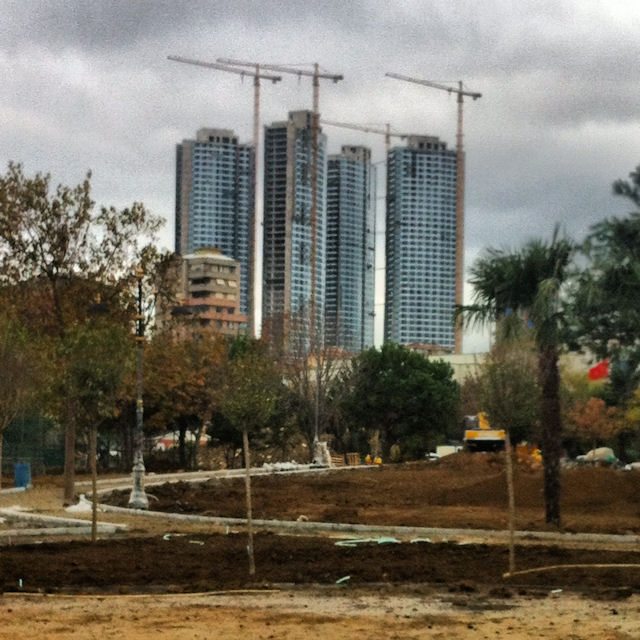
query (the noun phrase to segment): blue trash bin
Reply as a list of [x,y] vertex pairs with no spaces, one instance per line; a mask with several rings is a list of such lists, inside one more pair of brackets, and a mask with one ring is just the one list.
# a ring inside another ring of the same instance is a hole
[[14,468],[14,486],[17,488],[27,488],[31,487],[31,476],[30,463],[15,463]]

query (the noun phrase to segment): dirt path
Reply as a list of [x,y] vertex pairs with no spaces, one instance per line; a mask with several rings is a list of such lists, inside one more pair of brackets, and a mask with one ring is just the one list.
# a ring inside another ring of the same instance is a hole
[[353,640],[379,640],[383,638],[409,640],[456,638],[462,640],[485,638],[568,640],[634,640],[640,638],[638,627],[640,595],[621,600],[595,601],[561,593],[544,597],[514,597],[507,599],[474,595],[453,595],[445,593],[376,592],[364,591],[329,593],[313,590],[297,590],[260,594],[83,597],[79,598],[6,596],[0,598],[0,626],[3,640],[23,640],[27,637],[42,640],[126,639],[131,640],[155,639],[188,640],[211,638],[230,640],[244,637],[260,640]]

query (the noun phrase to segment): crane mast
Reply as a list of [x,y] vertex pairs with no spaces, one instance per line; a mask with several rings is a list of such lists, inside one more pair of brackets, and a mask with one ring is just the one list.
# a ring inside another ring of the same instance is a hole
[[[388,72],[386,76],[396,79],[445,91],[457,95],[457,133],[456,137],[457,165],[456,192],[456,252],[455,275],[455,306],[461,306],[463,301],[464,259],[464,196],[465,174],[463,143],[463,103],[465,95],[475,100],[482,97],[481,93],[464,90],[460,80],[457,87],[453,87],[427,80],[420,79],[400,74]],[[458,320],[455,328],[454,339],[455,353],[462,353],[462,328]]]
[[176,56],[168,56],[169,60],[237,74],[241,76],[253,77],[254,94],[253,98],[253,131],[254,161],[252,165],[250,186],[253,197],[253,209],[249,224],[249,272],[247,277],[248,287],[247,295],[248,305],[248,332],[251,337],[256,337],[255,309],[255,283],[257,259],[257,244],[255,238],[258,217],[257,168],[259,157],[259,127],[260,79],[270,80],[274,84],[283,78],[279,76],[262,72],[259,65],[254,65],[253,71],[218,63],[207,62]]
[[[314,63],[313,71],[304,69],[295,69],[286,65],[261,64],[260,67],[265,70],[291,74],[300,77],[304,76],[312,78],[313,93],[312,98],[313,109],[312,124],[312,170],[311,175],[312,203],[310,220],[311,228],[311,290],[309,310],[310,319],[309,332],[309,342],[311,350],[315,351],[316,299],[316,277],[317,227],[317,194],[318,160],[319,112],[319,79],[328,79],[336,83],[342,79],[344,75],[320,72],[318,63]],[[255,66],[256,63],[241,60],[226,58],[217,58],[218,63],[247,67]]]

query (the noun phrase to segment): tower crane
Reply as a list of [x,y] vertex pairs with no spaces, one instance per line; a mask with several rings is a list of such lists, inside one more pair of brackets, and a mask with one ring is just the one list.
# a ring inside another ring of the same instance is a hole
[[[328,79],[336,83],[344,78],[342,74],[320,73],[319,63],[313,63],[313,70],[296,69],[289,66],[269,64],[261,64],[260,69],[296,75],[299,77],[308,76],[312,77],[313,85],[312,149],[312,173],[311,177],[312,185],[312,203],[310,220],[311,226],[311,292],[309,314],[310,312],[310,325],[309,336],[311,349],[315,350],[315,331],[316,261],[317,237],[317,190],[318,156],[319,114],[319,79]],[[217,58],[218,63],[247,67],[255,66],[256,63],[241,60],[225,58]]]
[[257,64],[252,71],[219,63],[207,62],[176,56],[168,56],[168,60],[219,70],[244,76],[253,77],[254,93],[253,139],[255,159],[252,164],[251,181],[251,188],[253,195],[253,211],[250,219],[249,230],[250,243],[249,252],[250,269],[247,279],[248,285],[247,297],[248,301],[248,328],[250,336],[256,337],[255,324],[255,282],[257,258],[257,245],[255,238],[258,217],[257,166],[259,159],[259,123],[260,79],[270,80],[274,84],[282,79],[281,76],[264,73]]
[[[463,90],[462,80],[458,82],[458,87],[452,87],[440,83],[389,72],[384,75],[392,78],[441,90],[446,91],[450,94],[456,94],[458,107],[457,120],[457,135],[456,140],[457,154],[456,205],[456,255],[455,278],[455,302],[458,306],[462,304],[463,298],[464,242],[464,172],[463,129],[463,102],[464,96],[471,97],[474,101],[482,97],[481,93]],[[462,353],[462,329],[458,321],[455,328],[455,353]]]
[[381,129],[381,128],[351,123],[340,122],[322,119],[321,124],[356,130],[383,135],[385,136],[386,151],[388,155],[390,147],[391,137],[396,137],[402,139],[406,139],[409,134],[404,134],[393,132],[392,133],[390,123],[386,123],[385,129]]

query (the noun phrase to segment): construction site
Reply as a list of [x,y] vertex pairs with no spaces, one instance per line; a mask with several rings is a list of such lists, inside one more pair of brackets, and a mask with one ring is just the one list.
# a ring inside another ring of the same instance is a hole
[[[450,320],[451,306],[463,303],[465,163],[463,124],[463,98],[479,99],[483,94],[467,89],[462,82],[447,84],[389,72],[386,77],[444,92],[457,99],[456,149],[451,151],[437,137],[397,132],[388,121],[384,127],[320,117],[320,84],[326,80],[336,84],[344,79],[343,74],[324,71],[319,65],[278,65],[222,57],[213,62],[171,55],[170,61],[253,79],[253,136],[251,149],[256,161],[251,163],[248,192],[242,194],[251,210],[241,211],[241,218],[247,217],[247,229],[234,231],[248,237],[247,248],[227,247],[227,252],[242,263],[248,336],[260,336],[259,316],[277,337],[289,336],[291,318],[305,318],[307,347],[312,353],[328,344],[357,352],[374,344],[374,316],[378,334],[382,331],[383,313],[376,313],[374,299],[380,298],[382,278],[386,288],[383,339],[400,343],[436,343],[449,352],[462,353],[462,326],[453,327]],[[385,159],[373,163],[369,147],[343,145],[341,154],[330,156],[330,163],[345,155],[353,166],[364,165],[365,177],[356,189],[351,182],[352,198],[363,200],[362,211],[348,211],[348,205],[338,197],[329,209],[338,207],[333,226],[327,224],[327,190],[327,141],[324,126],[385,137]],[[193,141],[185,140],[178,153],[178,200],[176,204],[176,252],[181,255],[206,246],[224,244],[201,211],[189,211],[199,177],[191,177]],[[392,194],[392,173],[403,174],[400,147],[391,149],[391,138],[406,142],[408,156],[419,154],[423,168],[413,190],[419,184],[422,199],[435,197],[438,181],[431,183],[431,163],[446,159],[441,169],[451,180],[439,197],[441,205],[436,211],[421,201],[423,222],[430,220],[424,230],[408,224],[409,192],[401,194],[402,204]],[[262,81],[278,84],[285,74],[312,80],[312,109],[289,112],[289,120],[264,126],[264,158],[260,157]],[[427,292],[431,314],[437,309],[437,317],[408,328],[420,314],[417,298],[392,295],[407,273],[394,271],[397,251],[414,264],[426,261],[425,255],[409,256],[408,247],[417,241],[442,258],[433,273],[426,267],[419,287]],[[340,217],[362,217],[362,237],[348,239]],[[360,279],[363,290],[359,296],[348,294],[342,283],[344,278]],[[442,293],[423,284],[432,278],[446,283]],[[384,235],[387,268],[381,265],[379,243]],[[440,224],[447,230],[437,241],[428,234]],[[290,166],[288,177],[277,172],[282,162]],[[377,209],[387,218],[378,230]],[[363,316],[351,327],[348,314]],[[235,140],[230,129],[221,140]],[[353,343],[353,334],[363,335],[363,341]],[[386,165],[386,177],[377,169],[376,165]],[[329,305],[325,299],[325,278],[327,298],[338,298]],[[349,242],[362,246],[349,252]],[[386,184],[384,197],[378,184]],[[219,138],[211,135],[211,145]],[[206,201],[206,193],[196,196]],[[283,246],[283,234],[289,239]]]
[[[127,509],[130,479],[102,478],[96,542],[86,533],[91,520],[91,508],[68,513],[58,506],[60,489],[52,479],[40,478],[32,490],[2,494],[1,564],[4,596],[1,617],[4,638],[19,638],[19,616],[37,617],[38,638],[97,637],[147,638],[151,629],[170,638],[211,637],[206,625],[220,625],[216,637],[232,638],[245,631],[262,638],[345,637],[379,638],[381,626],[399,638],[524,636],[533,633],[553,638],[633,638],[640,600],[640,510],[636,502],[640,486],[638,472],[595,466],[566,469],[563,474],[562,529],[545,526],[541,468],[527,459],[516,463],[514,482],[516,500],[515,571],[510,572],[504,453],[457,453],[435,462],[344,467],[335,469],[254,469],[252,539],[256,571],[249,570],[245,488],[242,475],[205,472],[148,479],[149,512]],[[89,485],[80,480],[77,491]]]

